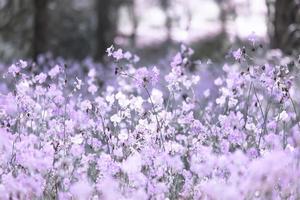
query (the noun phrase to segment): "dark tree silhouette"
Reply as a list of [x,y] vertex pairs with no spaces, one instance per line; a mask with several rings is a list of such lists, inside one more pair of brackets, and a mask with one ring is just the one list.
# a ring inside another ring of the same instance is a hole
[[34,10],[33,39],[33,56],[34,60],[36,60],[38,55],[46,52],[47,50],[47,38],[48,18],[48,10],[47,8],[48,4],[48,0],[34,0]]
[[167,41],[170,41],[171,39],[171,35],[172,23],[172,19],[169,12],[170,2],[169,0],[160,0],[160,4],[162,9],[164,12],[166,17],[165,26],[167,33]]
[[95,58],[98,60],[102,60],[107,48],[112,44],[113,40],[115,34],[116,22],[115,12],[111,11],[116,7],[113,4],[115,3],[114,0],[97,0],[96,3],[97,20],[97,24],[96,39],[97,43],[96,48],[97,46]]
[[[268,0],[267,4],[269,8],[269,16],[272,21],[271,31],[270,36],[271,48],[277,48],[281,49],[287,53],[291,53],[293,49],[299,49],[300,41],[300,19],[296,17],[299,16],[300,10],[300,0],[276,0],[274,5],[274,13],[271,13],[270,8],[272,6]],[[272,18],[273,15],[273,20]]]

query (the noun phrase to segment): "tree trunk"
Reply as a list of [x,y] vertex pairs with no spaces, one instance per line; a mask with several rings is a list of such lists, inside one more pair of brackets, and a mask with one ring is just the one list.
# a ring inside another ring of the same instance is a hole
[[34,0],[34,16],[33,45],[33,58],[36,62],[37,57],[41,54],[46,52],[47,50],[47,35],[48,19],[47,8],[48,0]]
[[170,42],[172,39],[172,19],[169,12],[170,6],[170,0],[160,0],[161,7],[166,17],[165,26],[167,34],[167,42]]
[[111,45],[113,41],[114,33],[112,32],[114,28],[113,28],[111,16],[111,1],[113,0],[97,0],[96,4],[97,20],[96,40],[97,42],[96,46],[97,46],[95,58],[98,60],[103,60],[103,56],[105,55],[106,51],[107,48]]
[[298,24],[296,17],[298,11],[299,13],[299,1],[297,5],[297,0],[276,0],[274,6],[275,9],[273,23],[273,29],[270,40],[272,49],[273,48],[278,48],[282,50],[287,53],[291,52],[293,50],[290,48],[297,48],[295,46],[294,37],[296,31],[298,35],[300,30],[297,30],[297,22]]

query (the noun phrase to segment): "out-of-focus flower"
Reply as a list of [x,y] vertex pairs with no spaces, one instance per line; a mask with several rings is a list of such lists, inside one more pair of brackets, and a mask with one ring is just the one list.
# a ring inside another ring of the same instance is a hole
[[219,77],[220,78],[215,79],[214,84],[217,86],[221,86],[223,84],[223,80]]
[[77,199],[89,199],[91,196],[92,192],[92,188],[89,183],[88,181],[80,180],[80,181],[73,184],[70,189],[71,194]]
[[240,61],[242,57],[242,51],[240,48],[238,49],[237,50],[232,52],[232,54],[235,60]]
[[60,66],[59,65],[55,65],[48,73],[48,74],[51,78],[52,79],[57,76],[60,72]]
[[20,68],[18,67],[14,64],[13,64],[8,68],[8,72],[12,74],[13,76],[17,76],[15,75],[20,72]]
[[46,74],[42,72],[43,73],[38,74],[40,75],[35,76],[35,81],[36,81],[41,84],[44,83],[47,77],[47,75]]
[[123,58],[124,58],[123,52],[122,49],[118,49],[117,51],[113,52],[112,56],[118,61],[119,60]]
[[204,97],[207,98],[210,96],[210,89],[206,89],[203,93]]
[[286,122],[289,120],[289,116],[287,112],[285,110],[283,111],[279,114],[278,119],[283,121]]
[[127,160],[125,160],[122,164],[122,170],[127,173],[130,174],[139,173],[141,171],[142,167],[142,159],[140,154],[138,153],[134,153],[134,154],[128,157]]
[[89,100],[86,100],[82,101],[80,105],[80,109],[83,111],[90,110],[92,109],[92,105],[90,101]]
[[94,95],[97,91],[98,89],[96,85],[95,84],[91,84],[88,88],[88,91],[92,94]]
[[255,45],[258,40],[258,38],[256,34],[254,33],[256,32],[252,32],[248,37],[248,40],[253,44],[251,45]]
[[111,57],[113,53],[114,49],[114,46],[113,45],[109,47],[109,49],[108,47],[106,51],[109,57]]
[[157,83],[159,75],[159,70],[155,67],[152,68],[152,70],[149,70],[145,67],[141,68],[140,67],[137,71],[136,69],[135,77],[137,86],[140,87],[145,87],[149,84],[155,85]]
[[20,61],[16,64],[19,66],[23,69],[27,67],[28,65],[27,61],[22,60],[18,60]]

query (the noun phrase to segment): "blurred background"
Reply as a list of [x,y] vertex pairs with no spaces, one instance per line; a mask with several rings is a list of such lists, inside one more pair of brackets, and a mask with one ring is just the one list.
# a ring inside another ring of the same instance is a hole
[[221,60],[233,44],[239,44],[254,32],[267,48],[278,48],[288,54],[299,54],[300,38],[300,0],[0,0],[0,62],[10,62],[22,58],[36,60],[40,54],[49,54],[65,58],[79,60],[89,57],[99,61],[105,61],[104,55],[107,47],[113,44],[139,53],[150,59],[156,59],[163,56],[181,43],[187,44],[194,48],[195,54],[200,57],[207,57]]

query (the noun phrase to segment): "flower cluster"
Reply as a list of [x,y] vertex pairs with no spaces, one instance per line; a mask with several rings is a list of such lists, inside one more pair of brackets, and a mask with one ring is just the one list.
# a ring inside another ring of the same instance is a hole
[[[223,65],[222,71],[210,81],[210,88],[204,73],[198,70],[190,71],[191,66],[204,68],[203,64],[195,62],[191,59],[193,51],[182,44],[181,49],[173,58],[168,66],[146,67],[136,67],[139,57],[119,49],[109,48],[107,52],[115,61],[109,66],[116,68],[107,77],[116,77],[100,81],[101,65],[89,60],[79,63],[74,62],[67,66],[51,61],[47,65],[54,66],[48,71],[41,71],[34,75],[26,67],[35,65],[21,60],[9,67],[6,77],[7,91],[0,94],[0,199],[95,199],[220,199],[224,200],[239,199],[300,199],[300,194],[300,145],[299,86],[297,62],[293,62],[292,58],[285,58],[274,51],[268,52],[264,59],[248,59],[247,49],[239,49],[233,53],[234,62],[230,61]],[[76,69],[86,68],[87,76],[78,77]],[[253,36],[249,40],[252,46],[257,43]]]

